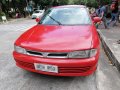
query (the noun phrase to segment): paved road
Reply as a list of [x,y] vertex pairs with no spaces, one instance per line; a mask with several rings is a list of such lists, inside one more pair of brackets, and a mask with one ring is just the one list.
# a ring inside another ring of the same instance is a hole
[[95,74],[85,77],[56,77],[52,76],[42,75],[35,73],[29,72],[16,67],[14,60],[12,56],[13,46],[14,41],[18,38],[20,34],[21,34],[25,31],[32,26],[36,24],[34,20],[22,20],[24,21],[15,22],[7,24],[1,25],[0,26],[0,90],[119,90],[120,88],[120,74],[114,66],[110,65],[110,63],[102,48],[101,49],[101,54],[98,66],[98,68]]

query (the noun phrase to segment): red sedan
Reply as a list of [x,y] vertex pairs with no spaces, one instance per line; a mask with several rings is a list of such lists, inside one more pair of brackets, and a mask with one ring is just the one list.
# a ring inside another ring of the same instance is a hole
[[99,38],[95,27],[93,21],[92,21],[88,12],[85,6],[77,5],[67,5],[65,6],[59,6],[48,9],[43,16],[36,26],[32,27],[32,28],[21,35],[17,40],[14,45],[15,49],[13,53],[14,58],[16,62],[16,65],[24,69],[42,74],[52,75],[61,76],[86,76],[91,74],[94,73],[97,67],[98,59],[99,59],[100,47]]

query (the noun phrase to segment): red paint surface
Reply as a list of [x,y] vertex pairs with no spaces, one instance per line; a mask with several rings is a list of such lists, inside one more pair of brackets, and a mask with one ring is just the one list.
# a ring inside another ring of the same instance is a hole
[[[17,65],[18,66],[22,68],[33,72],[37,72],[43,74],[53,75],[62,76],[84,76],[92,74],[96,69],[99,57],[99,38],[95,27],[92,23],[91,25],[85,25],[71,26],[53,25],[37,25],[27,31],[19,37],[15,43],[15,45],[22,47],[26,49],[35,51],[56,52],[69,52],[79,50],[79,51],[81,50],[98,49],[98,50],[97,54],[93,57],[92,58],[80,59],[61,59],[43,58],[32,56],[21,54],[14,51],[13,55]],[[46,64],[57,65],[60,71],[62,66],[63,68],[64,66],[63,70],[68,67],[72,72],[78,72],[76,73],[70,73],[66,71],[66,73],[62,73],[62,71],[56,74],[54,73],[50,73],[46,72],[38,71],[34,69],[34,63],[41,63]],[[79,69],[80,71],[82,67],[83,71],[84,72],[79,72]],[[72,70],[75,68],[80,68],[78,69]],[[56,7],[59,8],[61,7]],[[27,65],[29,66],[24,66]],[[84,70],[85,69],[87,70]]]

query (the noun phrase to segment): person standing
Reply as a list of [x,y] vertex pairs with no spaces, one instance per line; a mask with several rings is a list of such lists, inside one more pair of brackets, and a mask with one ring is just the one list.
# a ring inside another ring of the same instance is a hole
[[98,8],[96,10],[97,17],[98,15],[100,18],[101,11],[101,6],[98,6]]
[[26,17],[26,12],[24,10],[23,13],[22,13],[24,17],[25,19]]
[[118,20],[118,1],[116,0],[117,1],[113,1],[110,7],[111,11],[112,11],[111,16],[111,18],[107,24],[108,24],[108,27],[113,21],[113,26],[115,26]]
[[102,22],[103,21],[105,29],[108,29],[107,22],[107,17],[106,19],[107,13],[107,9],[108,5],[106,3],[101,7],[100,12],[101,10],[101,16],[100,14],[101,18]]

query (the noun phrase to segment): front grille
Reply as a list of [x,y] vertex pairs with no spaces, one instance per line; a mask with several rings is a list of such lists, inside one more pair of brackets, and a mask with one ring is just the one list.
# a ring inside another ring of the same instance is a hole
[[59,73],[79,73],[88,72],[86,71],[90,70],[90,66],[85,66],[87,67],[59,67]]
[[42,56],[42,53],[33,51],[27,51],[27,54],[39,56]]
[[40,52],[27,50],[27,54],[29,55],[42,57],[51,58],[67,58],[68,57],[68,53],[59,53],[55,52],[57,53],[53,52]]
[[18,60],[16,60],[17,63],[22,66],[27,68],[34,69],[35,69],[34,64],[32,63],[25,62]]

